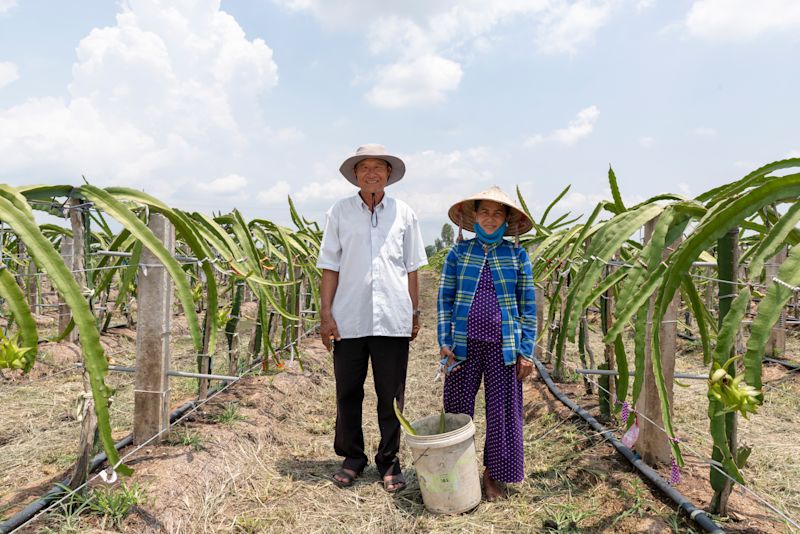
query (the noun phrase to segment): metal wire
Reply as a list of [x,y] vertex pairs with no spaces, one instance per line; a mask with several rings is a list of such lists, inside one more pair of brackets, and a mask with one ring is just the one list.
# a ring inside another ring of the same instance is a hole
[[[746,485],[740,483],[727,474],[719,463],[711,458],[707,458],[688,445],[686,438],[680,438],[680,444],[689,451],[702,462],[708,464],[732,482],[740,487],[754,497],[765,506],[795,527],[800,529],[800,522],[791,518],[763,497]],[[678,439],[674,437],[661,426],[640,412],[630,407],[630,411],[640,416],[662,432],[671,441]],[[604,391],[611,397],[614,394],[599,384],[600,383],[588,377],[586,379]],[[555,355],[539,343],[535,344],[544,351],[551,357]]]
[[[223,384],[213,395],[198,401],[191,409],[144,442],[137,446],[126,454],[120,457],[119,461],[107,470],[113,471],[134,454],[138,452],[147,446],[157,438],[169,431],[208,402],[259,367],[262,362],[256,362],[244,372],[231,381]],[[30,524],[55,507],[59,505],[98,478],[102,478],[105,473],[105,469],[90,477],[82,484],[69,492],[40,511],[28,521],[24,524]],[[285,346],[278,349],[278,351],[283,351],[292,344],[290,343]],[[315,329],[311,328],[306,333],[313,331]]]

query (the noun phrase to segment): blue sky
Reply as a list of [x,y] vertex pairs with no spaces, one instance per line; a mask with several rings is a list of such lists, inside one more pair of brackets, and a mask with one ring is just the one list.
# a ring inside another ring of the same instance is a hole
[[125,185],[143,189],[182,209],[219,212],[238,207],[247,215],[289,223],[285,196],[290,193],[305,216],[320,220],[333,200],[355,191],[338,173],[338,164],[362,143],[381,142],[407,162],[408,175],[389,192],[407,201],[419,214],[428,244],[438,235],[449,204],[497,183],[511,194],[517,184],[536,213],[569,183],[573,187],[560,208],[586,214],[600,198],[608,198],[606,169],[613,164],[625,199],[634,202],[665,191],[693,195],[742,175],[766,162],[800,154],[800,68],[800,3],[795,0],[410,0],[401,3],[369,0],[180,0],[80,1],[0,0],[0,183],[79,183],[81,174],[97,185]]

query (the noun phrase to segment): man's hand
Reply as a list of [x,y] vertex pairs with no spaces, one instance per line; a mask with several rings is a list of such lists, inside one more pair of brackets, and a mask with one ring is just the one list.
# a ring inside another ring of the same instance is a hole
[[[445,371],[451,367],[456,361],[455,355],[451,349],[447,347],[440,347],[440,355],[442,358],[447,357],[447,361],[445,365]],[[454,373],[459,370],[459,366],[457,366],[450,372]]]
[[533,362],[522,357],[519,355],[516,364],[516,371],[517,378],[520,382],[531,373],[533,368]]
[[410,340],[413,341],[417,336],[421,328],[421,326],[419,322],[419,315],[413,315],[412,330]]
[[332,338],[339,342],[341,339],[337,325],[331,314],[323,314],[321,318],[320,332],[322,343],[329,352],[332,351]]

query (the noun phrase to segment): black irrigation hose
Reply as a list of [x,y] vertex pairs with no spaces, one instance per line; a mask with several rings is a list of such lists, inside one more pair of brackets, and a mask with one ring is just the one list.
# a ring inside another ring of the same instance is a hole
[[[54,486],[44,495],[4,522],[0,523],[0,534],[7,534],[23,525],[52,502],[58,499],[64,492],[63,486],[67,485],[71,479],[67,479]],[[197,399],[185,403],[169,414],[171,425],[201,401]],[[89,466],[89,473],[93,472],[108,459],[104,452],[95,456]],[[133,435],[131,434],[115,443],[115,448],[119,450],[133,444]],[[220,385],[208,391],[206,400],[214,396],[228,386]],[[263,357],[252,362],[251,370],[262,363],[264,359]],[[288,348],[284,346],[281,350]]]
[[615,438],[611,430],[605,428],[592,416],[585,410],[564,395],[559,388],[555,385],[546,369],[540,361],[534,357],[534,362],[542,378],[554,396],[561,402],[583,418],[588,424],[612,444],[640,473],[644,477],[675,503],[679,510],[683,511],[700,527],[706,532],[714,534],[724,534],[724,532],[703,510],[696,507],[666,481],[654,470],[644,462],[630,449]]
[[[71,480],[68,478],[55,485],[44,495],[10,518],[0,524],[0,534],[6,534],[11,532],[23,525],[42,510],[65,493],[64,488]],[[187,402],[179,407],[170,414],[170,425],[176,421],[197,404],[199,400],[193,400]],[[89,466],[89,473],[93,472],[107,460],[107,456],[104,452],[96,455],[92,460]],[[115,448],[119,450],[134,443],[132,434],[115,443]],[[221,391],[222,385],[208,391],[208,398],[212,397]]]
[[764,361],[781,365],[791,371],[796,371],[800,370],[800,363],[794,361],[788,360],[777,359],[765,357]]

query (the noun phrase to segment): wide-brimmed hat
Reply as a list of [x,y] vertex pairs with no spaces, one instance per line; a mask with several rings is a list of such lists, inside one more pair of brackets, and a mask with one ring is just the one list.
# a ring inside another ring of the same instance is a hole
[[504,235],[511,236],[524,234],[531,230],[533,225],[527,216],[506,193],[497,186],[493,186],[488,189],[454,204],[448,211],[449,219],[461,228],[472,231],[475,220],[475,200],[490,200],[509,207],[511,211],[507,229]]
[[357,186],[358,184],[355,172],[355,167],[361,160],[372,158],[381,159],[387,162],[391,167],[391,172],[388,179],[387,185],[390,185],[400,180],[405,175],[405,164],[400,158],[389,154],[383,145],[377,144],[366,144],[358,147],[355,154],[344,161],[340,167],[340,172],[348,181]]

